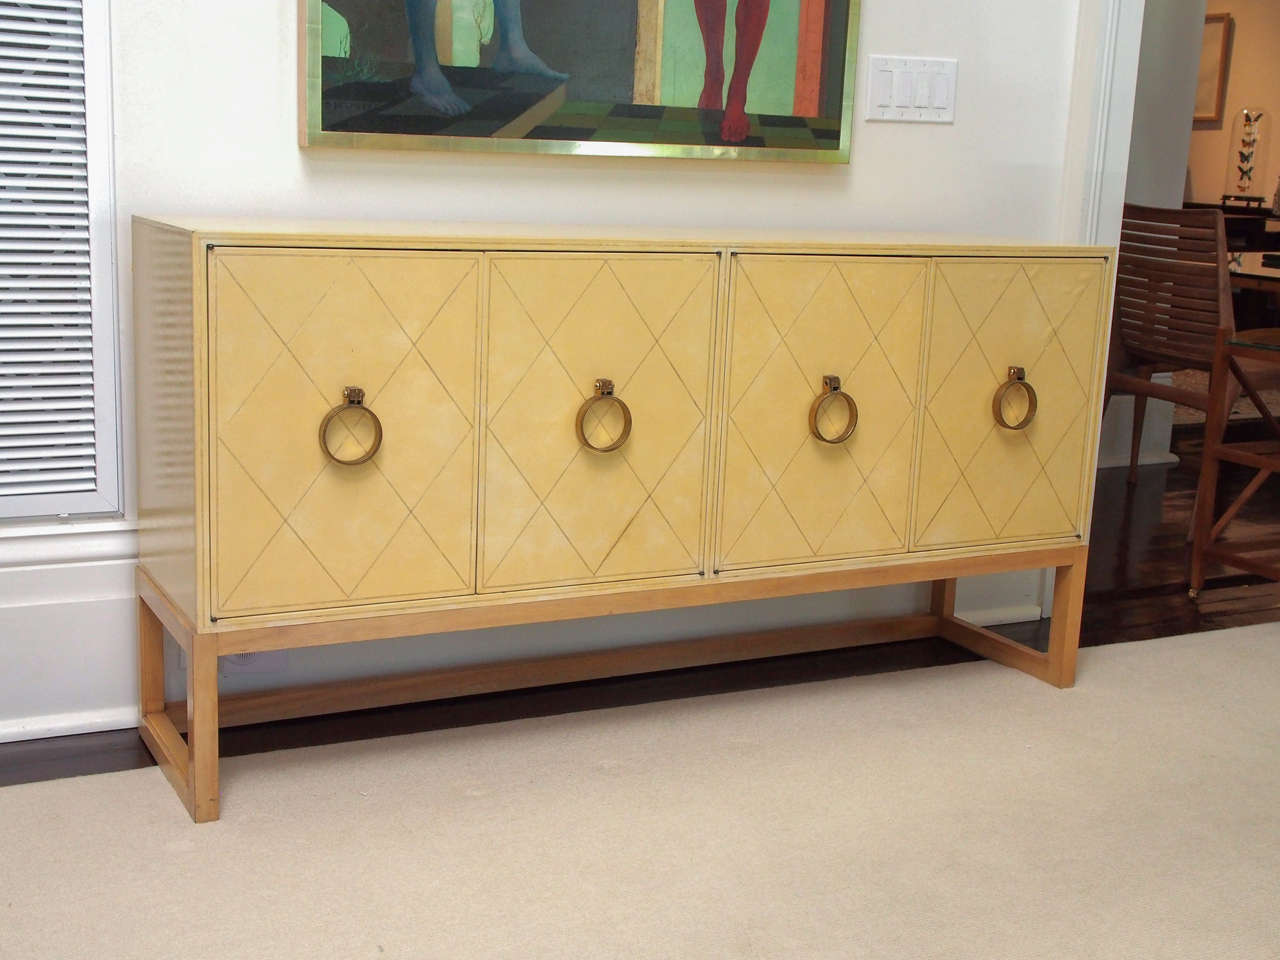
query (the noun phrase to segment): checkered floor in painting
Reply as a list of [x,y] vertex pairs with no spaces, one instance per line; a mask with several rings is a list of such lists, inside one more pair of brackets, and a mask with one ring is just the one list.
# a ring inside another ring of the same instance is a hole
[[357,133],[491,137],[537,107],[563,87],[562,81],[524,74],[506,74],[483,68],[460,68],[445,66],[443,70],[457,94],[471,105],[470,112],[458,117],[446,117],[433,110],[411,92],[407,75],[395,81],[358,80],[325,87],[322,100],[322,126],[324,130]]
[[534,128],[527,136],[532,139],[587,141],[591,140],[698,145],[724,145],[775,148],[837,149],[839,145],[839,120],[759,114],[750,115],[751,124],[749,137],[743,143],[729,144],[718,135],[723,111],[654,105],[596,103],[585,101],[569,101],[541,126]]
[[[328,63],[322,101],[322,129],[334,132],[482,137],[515,136],[533,140],[614,142],[838,150],[840,137],[839,119],[750,114],[751,127],[745,142],[729,144],[719,134],[723,111],[696,108],[584,101],[553,102],[563,95],[563,82],[533,75],[499,73],[487,68],[442,67],[455,92],[471,105],[471,111],[459,117],[443,117],[411,93],[407,76],[396,80],[351,79],[343,83]],[[522,130],[521,119],[529,120]]]

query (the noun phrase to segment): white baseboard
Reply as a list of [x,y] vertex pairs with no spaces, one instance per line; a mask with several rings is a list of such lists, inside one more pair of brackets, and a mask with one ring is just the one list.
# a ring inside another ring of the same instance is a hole
[[1019,605],[1000,606],[974,610],[957,609],[956,616],[978,626],[988,627],[999,624],[1005,624],[1039,620],[1047,615],[1047,611],[1037,604],[1017,604]]
[[132,728],[138,725],[138,707],[128,706],[68,713],[27,717],[10,720],[0,720],[0,743]]
[[[1180,462],[1180,458],[1174,454],[1168,451],[1161,453],[1150,453],[1144,452],[1139,456],[1138,466],[1176,464]],[[1129,464],[1129,455],[1125,453],[1106,454],[1100,458],[1097,469],[1105,469],[1122,467],[1127,468]]]

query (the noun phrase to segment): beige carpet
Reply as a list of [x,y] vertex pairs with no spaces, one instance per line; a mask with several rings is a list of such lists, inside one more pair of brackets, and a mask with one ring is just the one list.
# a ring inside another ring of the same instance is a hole
[[155,769],[0,789],[0,957],[9,958],[631,958],[1069,958],[1273,960],[1280,956],[1280,627],[1273,625],[1082,651],[1078,687],[1063,693],[990,663],[974,663],[226,760],[223,821],[194,827]]

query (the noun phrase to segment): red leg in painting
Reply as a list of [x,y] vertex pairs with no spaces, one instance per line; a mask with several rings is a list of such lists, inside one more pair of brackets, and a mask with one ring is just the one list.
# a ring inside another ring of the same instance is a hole
[[694,0],[695,9],[703,39],[705,55],[704,84],[698,106],[702,109],[721,109],[723,105],[724,67],[723,57],[724,34],[727,11],[727,0]]
[[734,68],[728,91],[721,136],[726,142],[740,142],[746,139],[749,132],[749,123],[745,110],[748,80],[759,50],[769,11],[769,0],[739,0],[735,21],[737,32]]

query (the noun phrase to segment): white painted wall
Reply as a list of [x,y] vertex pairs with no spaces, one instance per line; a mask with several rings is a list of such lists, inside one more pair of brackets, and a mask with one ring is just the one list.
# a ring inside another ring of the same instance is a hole
[[[1181,207],[1186,186],[1197,74],[1206,0],[1147,0],[1142,29],[1125,197],[1127,202],[1164,207]],[[1131,442],[1133,397],[1121,395],[1112,402],[1103,425],[1100,464],[1104,467],[1127,465]],[[1170,450],[1174,405],[1154,399],[1148,403],[1139,450],[1140,464],[1177,462]]]
[[[289,0],[175,4],[172,0],[117,0],[113,5],[117,207],[119,213],[123,381],[131,384],[128,218],[133,214],[190,213],[603,224],[821,227],[946,232],[1047,242],[1090,240],[1077,216],[1095,173],[1095,63],[1077,71],[1077,13],[1103,23],[1118,6],[1142,0],[1073,0],[1052,4],[1007,0],[962,4],[928,0],[863,0],[859,72],[868,53],[948,56],[960,59],[957,120],[954,126],[855,123],[852,164],[840,166],[363,152],[297,149],[295,138],[296,82],[294,5]],[[58,555],[43,544],[67,539],[18,536],[0,537],[0,738],[125,725],[135,688],[131,593],[126,576],[112,579],[91,564],[58,561],[33,570],[33,557]],[[294,653],[284,678],[291,681],[701,633],[904,610],[924,604],[924,589],[911,587],[620,618]],[[961,583],[960,606],[984,622],[1035,617],[1040,610],[1043,582],[1037,573]],[[115,571],[127,570],[132,548],[126,522],[114,528]],[[51,604],[27,602],[25,588],[36,577],[46,584]],[[263,678],[237,676],[224,689],[239,689]],[[1120,69],[1120,109],[1131,95]],[[132,421],[132,398],[125,386],[125,423]]]
[[1134,203],[1165,207],[1181,207],[1186,184],[1197,74],[1204,23],[1206,0],[1147,0],[1143,24],[1130,151],[1126,201]]

